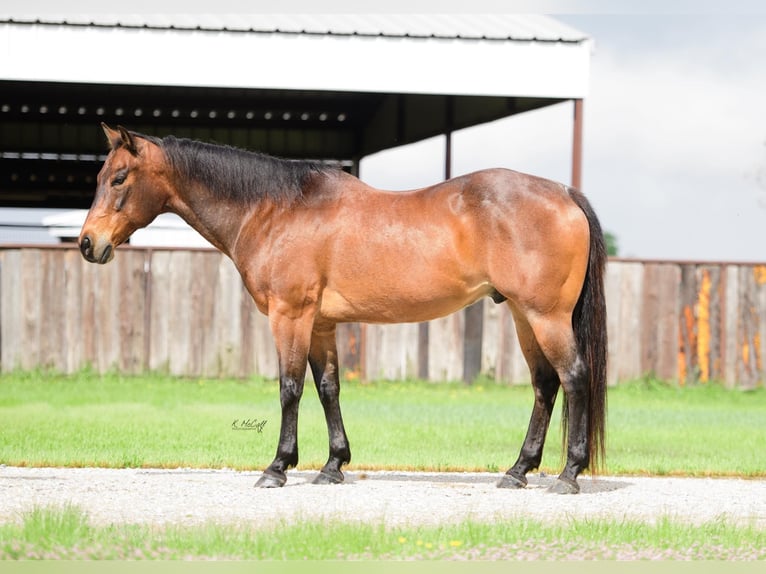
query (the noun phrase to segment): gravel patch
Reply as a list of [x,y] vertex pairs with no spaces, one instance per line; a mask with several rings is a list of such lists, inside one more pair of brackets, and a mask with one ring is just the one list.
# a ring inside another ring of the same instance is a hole
[[766,480],[721,479],[711,478],[580,477],[582,492],[574,496],[557,496],[544,491],[556,478],[543,475],[529,475],[529,487],[520,491],[496,489],[497,473],[471,473],[347,472],[344,485],[317,486],[310,483],[317,472],[290,471],[287,485],[280,489],[256,489],[253,485],[261,473],[226,470],[175,469],[32,468],[0,467],[0,522],[17,521],[34,507],[76,505],[88,514],[93,524],[131,523],[172,524],[195,524],[207,521],[269,527],[282,521],[321,520],[383,523],[390,526],[431,525],[460,522],[464,520],[495,521],[528,518],[548,521],[603,518],[621,520],[638,520],[651,523],[665,517],[696,524],[719,520],[766,529]]

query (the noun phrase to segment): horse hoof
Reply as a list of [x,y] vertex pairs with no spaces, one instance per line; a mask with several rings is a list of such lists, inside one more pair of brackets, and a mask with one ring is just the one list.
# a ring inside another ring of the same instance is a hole
[[264,472],[255,485],[256,488],[276,488],[284,486],[286,482],[286,477],[283,473],[281,476],[265,472]]
[[315,485],[319,485],[340,484],[344,482],[344,477],[341,471],[327,471],[323,470],[316,476],[312,482]]
[[560,478],[553,484],[549,488],[547,492],[557,494],[577,494],[580,492],[580,488],[576,481],[572,481]]
[[525,488],[527,485],[527,481],[525,477],[520,478],[510,474],[505,474],[496,484],[497,488],[518,489]]

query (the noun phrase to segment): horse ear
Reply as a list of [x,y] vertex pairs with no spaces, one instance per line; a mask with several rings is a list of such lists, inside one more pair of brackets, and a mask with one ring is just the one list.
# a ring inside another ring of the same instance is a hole
[[111,128],[106,124],[102,122],[101,126],[112,150],[116,149],[118,147],[122,144],[122,138],[120,132]]
[[134,139],[132,135],[122,126],[118,126],[118,128],[122,144],[128,152],[135,156],[138,155],[138,150]]

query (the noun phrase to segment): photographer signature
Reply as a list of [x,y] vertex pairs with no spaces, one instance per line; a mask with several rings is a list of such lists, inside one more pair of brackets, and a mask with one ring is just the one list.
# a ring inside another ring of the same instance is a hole
[[232,430],[254,430],[258,432],[258,433],[262,433],[264,427],[267,423],[267,420],[259,420],[256,418],[249,418],[245,419],[236,419],[232,422],[231,427]]

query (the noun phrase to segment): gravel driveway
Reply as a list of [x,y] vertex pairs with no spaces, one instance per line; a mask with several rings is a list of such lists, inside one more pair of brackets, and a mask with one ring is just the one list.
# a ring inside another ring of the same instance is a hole
[[368,522],[381,521],[390,526],[458,522],[468,518],[485,521],[506,520],[522,517],[550,520],[604,517],[650,521],[666,516],[698,524],[719,519],[766,528],[766,480],[713,479],[699,478],[581,477],[582,494],[574,496],[550,495],[544,490],[555,478],[530,474],[530,486],[520,491],[497,489],[494,485],[500,475],[491,473],[347,472],[344,485],[316,486],[309,483],[316,472],[290,471],[287,485],[280,489],[255,489],[253,485],[261,473],[226,470],[189,470],[0,467],[0,522],[18,520],[22,514],[36,506],[76,505],[87,512],[94,524],[125,523],[197,523],[210,520],[227,523],[246,523],[268,526],[280,520],[323,519]]

